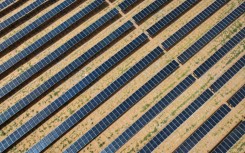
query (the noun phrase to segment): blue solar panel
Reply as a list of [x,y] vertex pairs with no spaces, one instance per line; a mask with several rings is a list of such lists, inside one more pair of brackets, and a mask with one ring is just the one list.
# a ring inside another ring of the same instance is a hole
[[242,121],[239,125],[234,128],[224,139],[225,140],[223,140],[213,149],[212,153],[224,153],[228,152],[228,151],[238,140],[242,138],[242,137],[245,133],[245,121]]
[[228,101],[229,104],[233,107],[234,107],[240,103],[245,97],[245,86],[242,87],[242,88],[238,90],[239,91],[235,93]]
[[83,40],[89,36],[90,35],[96,32],[96,30],[104,25],[109,22],[118,15],[119,11],[118,13],[117,9],[114,9],[99,19],[81,32],[69,40],[64,44],[47,56],[40,61],[29,69],[7,84],[0,90],[0,95],[1,97],[5,95],[20,85],[34,75],[49,65],[54,61],[67,52],[79,42]]
[[[73,127],[74,125],[80,121],[88,114],[104,102],[112,95],[116,93],[117,91],[131,80],[157,58],[163,53],[162,49],[158,47],[150,53],[126,72],[117,79],[96,96],[83,107],[71,116],[54,130],[46,136],[29,150],[29,152],[40,152],[40,151],[45,148],[43,147],[48,145],[56,139],[57,139],[63,134]],[[122,107],[125,107],[125,104],[121,104],[118,108],[110,113],[106,118],[101,121],[102,123],[101,124],[104,124],[103,128],[106,128],[107,127],[113,122],[117,119],[114,113]],[[98,133],[98,134],[93,136],[86,140],[88,141],[93,139],[96,136],[100,133],[101,133],[103,129],[101,128],[100,129],[96,131]],[[174,69],[174,68],[169,71],[168,75],[175,70]],[[105,124],[104,120],[106,120],[110,121],[110,123]],[[52,135],[59,135],[54,138],[52,138]],[[117,113],[117,118],[121,115]],[[69,127],[65,129],[61,128],[64,127]],[[91,133],[95,132],[95,131],[90,131],[90,134]],[[164,78],[163,79],[168,76],[162,76]],[[145,93],[144,96],[147,91],[146,91],[141,94]],[[87,136],[89,134],[86,134],[86,138]],[[154,85],[151,87],[154,88]],[[119,112],[123,113],[122,111]],[[173,67],[176,65],[173,66],[170,64]],[[99,125],[96,126],[100,126],[100,124]],[[79,115],[82,114],[84,115]]]
[[173,152],[178,153],[185,153],[190,151],[205,135],[216,125],[232,110],[226,105],[222,105],[212,116],[208,119],[193,133]]
[[199,78],[203,75],[213,66],[223,57],[236,46],[240,42],[244,39],[245,35],[245,28],[244,28],[240,31],[226,43],[218,50],[209,58],[194,71],[194,75]]
[[0,23],[0,31],[4,30],[5,29],[16,22],[17,21],[23,17],[27,14],[31,13],[33,11],[44,4],[44,3],[48,2],[45,0],[38,0],[34,2],[29,5],[17,13],[7,19]]
[[150,109],[135,122],[118,137],[103,150],[102,153],[108,153],[115,152],[124,144],[129,140],[139,131],[155,117],[163,110],[189,87],[195,82],[195,78],[191,75],[190,75],[187,77],[172,90],[163,98],[155,105]]
[[[69,102],[72,98],[76,96],[82,91],[92,84],[94,82],[101,76],[103,75],[120,62],[142,45],[145,44],[148,39],[147,35],[143,34],[139,36],[126,46],[114,55],[101,65],[88,75],[71,88],[66,92],[49,105],[32,118],[16,130],[0,143],[1,148],[0,152],[5,150],[7,149],[17,141],[20,139],[39,124],[43,121],[49,117],[54,113],[60,108]],[[90,103],[83,108],[87,111],[82,112],[78,112],[77,116],[78,114],[81,118],[84,113],[88,111],[92,108],[91,103]],[[99,97],[97,97],[96,102],[103,100],[103,96],[102,95]]]
[[7,0],[3,1],[0,5],[0,11],[1,11],[6,8],[10,5],[14,3],[16,0]]
[[120,27],[106,37],[102,40],[71,63],[52,77],[48,80],[38,87],[33,91],[15,104],[6,111],[1,114],[0,115],[0,125],[7,121],[8,120],[13,116],[23,109],[35,100],[42,95],[48,90],[67,76],[73,72],[79,67],[83,65],[84,63],[89,61],[94,56],[99,53],[106,47],[121,36],[126,32],[133,28],[133,23],[129,21],[128,21]]
[[178,60],[183,64],[187,61],[199,51],[212,40],[227,27],[240,16],[244,13],[245,9],[245,2],[238,7],[234,10],[227,16],[223,19],[211,29],[204,35],[199,39],[192,45],[179,56],[178,55]]
[[[61,33],[65,30],[71,26],[79,20],[87,15],[100,6],[105,1],[103,0],[97,0],[86,7],[80,11],[54,29],[42,37],[13,57],[1,65],[0,66],[0,74],[4,73],[6,71],[15,65],[20,61],[27,57],[38,50],[41,47]],[[104,18],[106,17],[103,17],[102,19],[98,20],[98,21],[90,26],[84,30],[82,32],[72,39],[70,41],[76,38],[77,40],[76,42],[80,41],[88,35],[92,33],[96,29],[104,24],[102,20],[103,18],[106,22],[109,20]],[[71,42],[68,42],[64,45],[60,47],[65,48],[66,48],[65,45],[70,45]],[[115,9],[111,14],[117,15],[116,14],[118,13]],[[95,26],[95,28],[92,27]],[[115,16],[110,16],[113,17]],[[66,50],[68,49],[63,49]]]
[[227,0],[216,0],[204,10],[195,17],[181,28],[166,40],[162,43],[164,49],[167,50],[168,50],[176,44],[199,25],[202,23],[209,17],[218,10],[229,1]]
[[187,0],[184,2],[179,6],[172,11],[148,29],[147,28],[147,32],[151,35],[149,36],[153,36],[156,35],[159,31],[167,26],[172,22],[182,15],[189,9],[194,5],[200,1],[198,0]]
[[49,20],[53,17],[58,14],[76,1],[77,0],[66,0],[42,16],[24,28],[6,40],[2,43],[0,45],[0,52],[1,52],[13,44],[39,27],[44,23]]
[[138,1],[139,0],[125,0],[117,6],[119,6],[119,7],[122,11],[126,11],[128,7],[129,7]]
[[213,93],[208,89],[205,91],[196,99],[184,110],[162,130],[152,139],[138,152],[143,153],[147,153],[151,152],[159,145],[170,135],[180,126],[193,114],[207,101],[212,97]]
[[139,23],[146,18],[151,14],[158,10],[160,7],[166,4],[172,0],[155,0],[155,1],[145,8],[135,15],[134,14],[133,18],[136,23]]
[[225,84],[241,69],[244,67],[245,63],[245,55],[240,59],[231,67],[220,77],[210,86],[210,89],[215,92],[216,92]]

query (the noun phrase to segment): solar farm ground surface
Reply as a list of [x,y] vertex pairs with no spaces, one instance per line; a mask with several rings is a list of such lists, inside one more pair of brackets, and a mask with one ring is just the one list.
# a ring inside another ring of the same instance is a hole
[[[24,152],[28,150],[89,101],[130,68],[158,46],[169,37],[216,0],[201,0],[180,17],[153,37],[149,37],[149,41],[130,55],[86,89],[29,133],[22,139],[6,150],[15,153]],[[177,61],[177,57],[203,35],[232,11],[244,2],[244,0],[230,0],[222,7],[180,41],[162,55],[138,75],[75,126],[47,148],[44,152],[60,152],[66,149],[95,125],[163,68],[173,60]],[[177,85],[197,68],[236,34],[245,27],[245,17],[244,13],[184,64],[179,64],[179,68],[164,80],[150,92],[84,148],[79,152],[99,152],[104,149],[114,140]],[[63,81],[29,105],[6,123],[0,126],[0,142],[8,136],[72,87],[137,37],[144,32],[163,17],[186,0],[172,0],[150,16],[140,24],[134,23],[135,28],[129,31],[122,37],[107,48]],[[167,125],[225,72],[241,58],[245,55],[245,43],[244,39],[230,51],[201,77],[196,79],[194,83],[125,144],[117,152],[137,152]],[[120,15],[82,41],[67,54],[39,73],[35,74],[32,78],[13,91],[0,99],[0,114],[5,111],[53,76],[112,32],[128,21],[133,21],[132,17],[154,1],[152,0],[139,0],[128,12],[119,11]],[[153,151],[158,152],[173,152],[179,146],[223,104],[228,105],[227,101],[245,84],[245,69],[244,67],[188,119]],[[104,4],[60,35],[38,51],[33,55],[23,60],[0,76],[0,88],[30,68],[45,57],[114,8],[120,10],[118,6],[124,0],[106,1]],[[75,4],[40,28],[7,49],[0,54],[0,66],[4,63],[75,14],[90,4],[94,0],[77,0]],[[224,118],[196,145],[192,148],[190,152],[209,152],[240,122],[245,119],[245,98],[236,107],[231,107],[231,112]],[[17,22],[17,26],[9,27],[9,32],[0,35],[0,44],[65,0],[59,0],[52,3],[47,3],[37,12]],[[31,0],[23,3],[4,15],[0,17],[1,23],[35,1]],[[228,152],[241,153],[245,152],[245,136],[243,135]]]

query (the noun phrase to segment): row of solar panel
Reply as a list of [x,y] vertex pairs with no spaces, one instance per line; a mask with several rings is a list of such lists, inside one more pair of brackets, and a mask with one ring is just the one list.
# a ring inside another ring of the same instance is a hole
[[146,153],[151,152],[159,145],[170,135],[180,126],[192,115],[202,106],[213,96],[213,93],[208,89],[207,89],[186,108],[174,119],[164,128],[152,139],[138,152],[142,153]]
[[40,7],[48,1],[46,0],[36,0],[36,1],[32,3],[17,13],[7,19],[0,23],[0,31],[4,30],[5,29],[16,22],[17,21],[21,18],[25,16],[26,14],[30,13],[39,7]]
[[179,17],[194,5],[198,3],[200,1],[198,0],[187,0],[184,2],[179,6],[165,16],[161,19],[148,29],[147,28],[147,32],[148,32],[150,36],[154,36],[164,28]]
[[199,78],[204,74],[212,67],[223,57],[236,46],[240,42],[244,39],[245,35],[245,28],[244,28],[240,31],[234,36],[218,50],[210,57],[203,63],[193,72],[195,76]]
[[212,153],[220,153],[220,152],[224,153],[228,151],[235,143],[241,139],[241,138],[245,133],[245,121],[243,121],[237,126],[222,140],[212,151]]
[[[107,87],[91,100],[84,106],[71,116],[54,130],[46,136],[29,150],[29,152],[34,152],[38,151],[39,152],[46,148],[49,145],[56,140],[61,136],[68,131],[77,123],[86,117],[88,114],[90,112],[97,108],[97,107],[103,103],[119,90],[119,89],[125,85],[136,76],[151,63],[155,60],[163,53],[162,49],[158,47],[127,71]],[[174,66],[170,64],[166,69],[168,68],[169,69],[169,73],[165,74],[168,75],[171,73],[171,65],[172,67]],[[104,124],[105,127],[108,124]],[[99,129],[97,132],[101,133],[100,132]],[[63,127],[67,127],[68,128],[63,128]]]
[[[200,107],[210,98],[213,94],[210,89],[208,89],[205,91],[192,103],[183,111],[172,121],[162,130],[150,141],[142,148],[140,152],[148,152],[152,151],[159,145],[173,132],[186,120]],[[233,75],[231,77],[235,75],[237,72],[237,70],[234,71],[234,69],[242,58],[230,68],[227,70],[231,73],[233,73]],[[193,146],[188,146],[191,147],[187,149],[190,149],[200,140],[198,139],[197,140],[194,144],[193,142]],[[221,83],[225,84],[229,81],[228,79]],[[218,81],[219,83],[219,79],[218,79],[212,84],[217,84]],[[193,104],[195,103],[199,102],[198,103],[202,102],[201,105]],[[221,77],[226,74],[224,73]],[[190,112],[189,110],[194,110]],[[181,147],[182,149],[184,148],[182,147]],[[242,68],[241,66],[240,69]],[[186,151],[185,149],[184,151]]]
[[4,10],[5,9],[16,1],[17,0],[7,0],[3,1],[0,5],[0,11]]
[[210,89],[215,92],[216,92],[228,81],[241,69],[244,67],[245,63],[245,55],[241,58],[230,68],[220,77],[210,86]]
[[122,11],[126,11],[129,7],[138,1],[139,0],[124,0],[123,2],[118,5],[118,6]]
[[189,33],[199,25],[203,22],[214,13],[227,3],[228,0],[216,0],[204,10],[196,16],[189,22],[182,27],[176,32],[166,40],[162,43],[163,47],[165,50],[169,50],[171,48],[178,42],[182,39],[183,39],[183,37]]
[[142,10],[140,12],[133,16],[134,21],[139,24],[140,23],[154,12],[158,10],[161,7],[171,1],[172,0],[155,0],[155,1]]
[[[145,96],[159,84],[165,79],[179,67],[178,63],[175,61],[173,61],[165,67],[158,73],[142,86],[128,98],[117,107],[104,118],[97,124],[84,135],[76,141],[73,145],[68,148],[65,152],[76,152],[83,148],[84,147],[91,141],[95,138],[107,128],[122,115],[133,106],[141,99]],[[127,73],[130,71],[126,72]]]
[[244,13],[245,9],[245,3],[244,1],[241,5],[234,10],[227,16],[204,35],[199,39],[192,45],[180,55],[178,57],[178,61],[183,64],[187,61],[199,51],[212,40],[227,27],[240,16]]
[[185,153],[190,151],[205,135],[216,125],[228,114],[231,110],[228,106],[224,104],[209,118],[193,133],[173,152],[178,153]]
[[15,34],[0,44],[0,52],[1,52],[7,48],[12,45],[16,42],[30,33],[35,30],[43,24],[64,10],[69,6],[75,2],[75,0],[68,0],[63,2],[51,10],[47,12],[47,13],[40,17],[36,20],[21,30],[19,31]]
[[128,21],[106,37],[94,46],[79,57],[48,80],[46,81],[34,90],[29,94],[12,106],[4,112],[5,113],[0,114],[0,125],[7,121],[8,120],[12,117],[31,103],[47,91],[56,84],[58,83],[67,76],[73,72],[79,67],[90,60],[93,57],[98,54],[107,46],[120,37],[128,31],[133,28],[133,23],[129,21]]
[[7,84],[0,90],[1,94],[1,97],[5,95],[17,87],[30,78],[37,73],[42,70],[49,65],[54,61],[67,52],[78,43],[86,38],[96,32],[96,30],[100,28],[104,25],[109,22],[118,15],[119,11],[118,13],[117,9],[114,9],[109,12],[96,21],[88,27],[62,45],[54,51],[37,63],[29,69],[24,72],[16,78]]
[[[68,28],[70,27],[80,19],[84,18],[87,15],[93,11],[101,5],[105,1],[103,0],[99,0],[92,3],[71,17],[51,31],[39,39],[29,46],[13,57],[4,63],[0,66],[0,74],[4,73],[6,71],[17,64],[19,62],[25,58],[27,58],[30,54],[34,53],[40,48],[50,41],[58,35],[63,32]],[[73,38],[73,39],[76,38],[78,39],[77,41],[79,41],[87,35],[94,31],[90,31],[94,28],[91,27],[95,25],[92,24],[92,25],[82,31],[84,36],[81,38],[80,39],[77,38],[78,36]],[[103,23],[102,19],[101,18],[100,22]],[[101,25],[96,22],[95,24]],[[71,44],[65,44],[68,45],[73,45]],[[115,13],[116,15],[116,11],[114,10]]]
[[195,82],[195,78],[191,75],[190,75],[187,77],[181,82],[164,97],[156,104],[151,108],[144,114],[135,122],[128,128],[118,137],[103,150],[102,153],[108,153],[115,152],[121,147],[128,141],[146,125],[155,117],[161,112],[172,102],[179,96],[189,87]]
[[[0,147],[1,149],[0,151],[4,151],[25,135],[40,123],[49,117],[54,113],[61,107],[65,105],[67,103],[74,97],[90,85],[101,76],[107,72],[117,64],[121,62],[124,59],[130,54],[135,51],[138,47],[144,44],[148,39],[147,35],[143,34],[139,36],[109,59],[80,81],[61,96],[45,108],[32,118],[16,130],[0,143]],[[85,111],[81,113],[83,113],[89,111],[92,106],[90,104],[85,106]],[[97,102],[98,102],[103,99],[103,95],[99,96],[101,97],[97,97]]]
[[234,107],[240,103],[245,97],[245,86],[244,86],[236,92],[228,101],[229,104],[233,107]]

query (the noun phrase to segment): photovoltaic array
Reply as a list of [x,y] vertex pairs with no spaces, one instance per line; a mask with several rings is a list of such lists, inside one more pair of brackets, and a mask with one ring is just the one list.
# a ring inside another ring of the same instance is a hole
[[6,0],[1,3],[0,4],[0,11],[4,10],[5,9],[16,1],[17,0]]
[[173,152],[178,153],[185,153],[190,151],[205,135],[215,126],[232,110],[226,105],[222,105],[212,116],[208,119],[193,133]]
[[172,0],[155,0],[155,1],[142,10],[138,13],[132,17],[136,23],[140,23],[143,20],[149,16],[154,12],[156,11],[162,6],[166,4]]
[[199,25],[202,23],[209,17],[218,10],[224,5],[226,4],[228,0],[216,0],[209,6],[195,17],[189,22],[176,32],[166,40],[162,43],[164,49],[167,50],[174,46],[176,43],[182,39],[183,39],[184,36],[189,33],[193,30]]
[[[0,74],[4,73],[6,71],[14,66],[19,62],[25,58],[38,51],[37,50],[43,46],[48,42],[52,40],[56,37],[74,24],[79,20],[83,18],[100,6],[101,6],[104,1],[105,0],[97,0],[86,7],[61,24],[45,35],[26,48],[16,55],[1,65],[0,66]],[[107,22],[108,19],[104,21],[100,21],[104,19],[103,17],[101,20],[99,20],[95,23],[90,26],[85,30],[84,30],[79,34],[75,37],[69,41],[69,43],[62,45],[59,50],[64,49],[62,50],[67,50],[69,47],[66,45],[72,45],[72,41],[77,42],[77,43],[87,36],[91,34],[92,32],[103,24],[103,22]],[[115,9],[110,15],[119,13]],[[1,49],[2,47],[6,44],[2,44]],[[74,41],[74,39],[77,39],[77,41]],[[6,42],[9,43],[11,42]]]
[[115,9],[113,9],[88,27],[78,34],[69,40],[50,54],[37,63],[33,66],[24,72],[13,80],[7,84],[1,89],[0,90],[0,97],[2,97],[13,90],[14,89],[30,78],[37,73],[49,65],[61,56],[67,52],[73,47],[81,41],[83,40],[92,34],[97,30],[110,21],[117,16],[119,12]]
[[[148,143],[138,152],[146,153],[147,152],[151,152],[159,145],[170,135],[186,120],[198,109],[210,98],[213,94],[210,89],[207,89],[192,103],[183,111],[172,121],[161,131]],[[242,96],[238,98],[237,98],[235,102],[233,103],[237,103],[243,99]],[[222,83],[223,85],[228,82],[229,79],[225,79],[227,80],[223,80]],[[217,84],[217,81],[218,83],[220,79],[217,79],[213,84]],[[237,63],[231,67],[228,71],[230,70],[237,65]],[[238,91],[237,94],[241,95],[241,93],[242,89]],[[220,89],[218,87],[216,92]],[[184,151],[185,152],[190,150],[184,150]],[[224,73],[221,77],[226,74]],[[232,77],[235,75],[233,74],[231,77]],[[236,95],[233,96],[237,97]],[[231,100],[233,98],[232,96]],[[227,105],[226,107],[228,107]]]
[[129,7],[138,1],[139,0],[126,0],[124,1],[120,4],[118,6],[122,11],[126,11]]
[[151,152],[159,145],[170,135],[181,125],[193,114],[210,99],[213,95],[213,94],[208,88],[185,109],[173,120],[164,128],[139,151],[141,153],[146,153]]
[[[52,114],[56,112],[56,111],[67,103],[74,97],[87,87],[93,82],[108,71],[134,51],[140,46],[146,42],[148,38],[145,34],[141,34],[135,39],[121,50],[114,55],[88,75],[75,85],[57,99],[45,108],[32,118],[15,131],[0,143],[0,151],[4,151],[25,135]],[[81,115],[92,110],[90,109],[93,108],[89,102],[89,104],[84,106],[84,112],[79,113],[79,115]],[[103,97],[102,95],[99,97],[97,97],[98,103]]]
[[[132,151],[143,153],[152,152],[163,143],[167,142],[170,137],[183,128],[185,123],[197,116],[202,116],[201,107],[215,107],[211,113],[201,122],[199,127],[193,126],[185,140],[172,149],[176,152],[190,152],[199,143],[215,128],[221,129],[225,120],[235,113],[237,117],[231,119],[236,122],[236,126],[228,127],[229,131],[215,147],[209,149],[212,153],[226,152],[239,143],[245,132],[245,124],[240,106],[244,104],[245,92],[245,87],[241,77],[244,70],[245,62],[244,52],[239,50],[244,41],[245,30],[240,17],[244,15],[245,3],[227,0],[202,1],[198,0],[185,0],[179,4],[171,0],[156,0],[152,1],[130,0],[123,0],[119,2],[108,0],[79,1],[75,0],[54,1],[42,0],[28,1],[2,0],[0,4],[0,11],[4,12],[2,16],[4,20],[0,23],[0,32],[5,34],[0,41],[0,59],[7,57],[0,65],[0,76],[4,76],[0,89],[0,105],[4,104],[0,114],[0,135],[2,140],[0,144],[0,153],[9,151],[34,153],[43,152],[53,147],[57,147],[58,152],[71,153],[76,153],[87,147],[90,151],[93,141],[101,140],[103,133],[108,139],[115,138],[109,142],[98,143],[99,147],[95,150],[104,153],[114,153],[124,148],[123,152]],[[147,134],[143,141],[135,142],[137,148],[128,148],[126,143],[138,135],[151,124],[156,121],[161,113],[168,117],[173,116],[167,124],[160,128],[155,128],[153,133]],[[232,37],[227,36],[212,54],[204,55],[198,53],[198,58],[203,58],[201,63],[195,62],[196,68],[190,71],[192,65],[188,61],[210,43],[217,37],[226,37],[220,34],[225,30],[232,30]],[[180,54],[176,56],[174,49],[191,32],[201,30],[199,26],[206,27],[205,33]],[[101,78],[106,79],[111,75],[117,75],[113,82],[103,87],[98,87],[98,91],[78,108],[73,108],[73,100],[93,92],[95,84],[101,84]],[[127,115],[134,111],[136,120],[120,133],[116,132],[114,136],[109,138],[106,134],[111,134],[110,128],[125,128],[118,124],[125,117],[131,119]],[[210,106],[214,97],[223,93],[222,87],[231,86],[232,94],[224,100],[220,100],[222,104]],[[138,117],[137,106],[144,97],[147,102],[152,91],[160,92],[152,99],[159,101],[153,104],[148,103],[143,106],[144,112]],[[159,32],[167,33],[169,25],[175,27],[177,23],[181,27],[162,42],[156,35],[163,35]],[[59,61],[65,62],[63,58],[70,58],[70,53],[79,54],[57,71],[47,70],[60,65]],[[69,84],[66,90],[62,85],[70,81],[73,76],[81,71],[87,72],[74,84]],[[118,101],[117,106],[110,107],[110,101],[117,96],[126,95],[124,101]],[[75,135],[67,137],[76,125],[82,123],[85,129],[80,131],[75,131]],[[130,95],[124,94],[124,89],[135,88],[131,83],[141,84]],[[101,113],[101,117],[91,123],[86,122],[95,113]],[[201,86],[197,86],[212,67],[212,72],[205,76],[211,80]],[[53,44],[56,48],[43,57],[42,51]],[[24,69],[18,69],[33,61],[35,57],[41,55],[41,59]],[[216,72],[212,74],[221,62],[229,57],[229,61]],[[31,41],[32,37],[38,35],[42,29],[44,33],[29,44],[24,44],[25,40]],[[64,112],[68,109],[68,114],[62,114],[59,122],[55,120],[58,111]],[[23,148],[18,148],[19,143],[29,142],[29,138],[35,140]],[[108,113],[103,116],[99,109],[101,105],[105,105]],[[42,130],[46,132],[36,139],[32,135],[28,136],[32,132],[36,134]],[[62,93],[53,98],[51,92],[57,89],[61,89]],[[146,69],[153,71],[163,64],[149,79]],[[197,95],[189,104],[184,98],[193,98],[192,89]],[[102,58],[106,58],[94,68],[89,67]],[[35,87],[30,87],[35,79],[42,82]],[[177,113],[165,114],[172,109],[176,112],[180,107],[185,107]],[[147,75],[147,80],[133,80],[139,78],[139,75]],[[183,101],[176,108],[172,108],[178,100]],[[23,27],[17,27],[21,22],[29,22]],[[155,88],[161,84],[166,85],[166,89]],[[42,129],[41,125],[49,126],[51,130]],[[199,13],[193,14],[192,9],[200,9]],[[55,26],[46,32],[49,23]],[[126,67],[121,70],[120,64],[126,62]],[[38,111],[33,104],[42,106]],[[50,125],[54,119],[58,126]],[[65,37],[71,33],[75,32],[73,37]],[[108,54],[112,49],[116,50],[112,55]],[[214,27],[204,26],[211,22]],[[72,139],[68,146],[62,145]],[[149,17],[156,15],[155,21]],[[46,96],[51,102],[46,104]],[[166,8],[167,13],[161,13]],[[114,74],[114,70],[121,73]],[[184,20],[191,15],[188,21]],[[9,99],[10,103],[4,106]],[[32,109],[31,115],[27,112]],[[59,17],[64,18],[59,22]],[[228,10],[224,14],[222,10]],[[140,55],[144,50],[144,56]],[[47,78],[41,78],[47,74]],[[191,92],[191,96],[185,96]],[[84,28],[79,30],[80,25]],[[25,122],[21,119],[26,117]],[[122,42],[121,38],[127,40]],[[21,96],[23,90],[25,95]],[[147,140],[146,144],[141,143]],[[127,58],[132,54],[132,58]],[[64,120],[62,115],[66,115]],[[19,125],[15,130],[15,125]],[[58,41],[61,37],[62,42]],[[38,11],[42,12],[40,16]]]
[[[73,127],[73,126],[84,118],[87,114],[88,113],[96,108],[103,103],[119,90],[122,87],[126,84],[144,69],[158,57],[164,52],[158,47],[150,53],[126,72],[117,79],[91,100],[83,107],[71,116],[54,130],[45,137],[33,147],[28,151],[31,152],[41,151],[41,148],[44,149],[43,146],[47,146],[47,144],[51,144],[48,142],[53,142],[53,141]],[[99,134],[115,120],[116,120],[115,112],[119,112],[116,114],[118,115],[122,114],[124,109],[121,109],[121,107],[126,107],[123,103],[110,114],[106,118],[101,121],[101,123],[96,125],[97,127],[93,128],[90,132]],[[173,72],[176,66],[175,63],[171,63],[163,70],[167,73],[161,77],[165,78],[166,77]],[[139,95],[131,95],[135,97],[134,98],[130,98],[132,104],[131,105],[133,105],[133,100],[142,98],[139,96],[144,96],[144,92],[148,92],[146,91],[145,90],[142,94],[138,96]],[[86,138],[87,142],[80,146],[80,147],[84,147],[89,141],[93,139],[96,135],[93,135],[93,137]],[[166,69],[173,70],[171,71],[166,71]],[[153,84],[152,86],[149,90],[155,86]],[[68,127],[65,129],[61,128],[63,127]],[[53,135],[57,135],[54,139]],[[130,103],[126,106],[129,107]],[[96,128],[96,131],[92,130]],[[71,150],[75,151],[76,150],[70,149]],[[109,121],[110,122],[105,122],[105,121]]]
[[242,3],[241,5],[234,10],[227,16],[223,19],[211,29],[199,39],[192,45],[179,56],[178,57],[179,62],[183,64],[187,61],[199,51],[206,45],[210,42],[219,34],[227,27],[233,22],[240,16],[243,14],[244,14],[245,8],[245,3]]
[[152,78],[123,102],[111,112],[103,119],[80,138],[65,151],[66,152],[76,152],[83,148],[91,141],[95,138],[107,128],[121,116],[129,109],[133,106],[141,99],[145,96],[160,83],[178,68],[178,63],[174,61],[173,61]]
[[38,28],[43,24],[54,17],[55,16],[60,13],[76,1],[74,0],[68,0],[66,1],[65,1],[60,4],[53,9],[48,12],[24,28],[12,36],[2,43],[0,45],[0,52],[1,52],[10,46],[30,33]]
[[156,104],[151,108],[135,122],[128,128],[119,136],[102,151],[102,153],[108,153],[115,152],[121,147],[137,133],[147,124],[163,110],[172,102],[179,96],[190,86],[195,82],[195,78],[191,75],[190,75],[187,77],[172,90],[163,98]]
[[194,75],[199,78],[204,74],[212,67],[223,57],[236,46],[240,42],[244,39],[245,35],[245,28],[244,28],[239,32],[226,43],[218,50],[209,58],[194,71]]
[[2,31],[9,27],[11,25],[17,22],[21,18],[27,14],[31,13],[33,11],[39,7],[40,7],[48,1],[46,0],[36,0],[36,1],[32,3],[17,13],[5,20],[1,23],[0,24],[0,31]]
[[200,1],[198,0],[187,0],[184,2],[179,6],[172,11],[148,29],[147,28],[147,32],[148,32],[150,36],[155,36],[159,31],[163,29],[167,26],[172,22],[182,15],[189,9],[194,5],[198,3]]
[[245,97],[245,86],[242,87],[242,88],[238,90],[239,91],[235,93],[228,101],[229,104],[233,107],[234,107],[240,103]]
[[94,56],[100,52],[107,46],[117,39],[129,30],[133,28],[133,24],[129,21],[128,21],[105,38],[75,60],[48,80],[34,90],[14,105],[5,111],[4,113],[0,114],[0,125],[4,123],[31,103],[46,92],[48,90],[67,76],[92,58]]
[[227,82],[240,70],[244,67],[245,63],[245,55],[240,59],[231,67],[220,77],[213,83],[210,87],[212,91],[216,92]]
[[222,141],[212,150],[212,153],[220,153],[220,152],[224,153],[228,151],[238,140],[239,142],[239,140],[243,135],[244,137],[245,131],[245,121],[242,121],[239,125],[234,128]]

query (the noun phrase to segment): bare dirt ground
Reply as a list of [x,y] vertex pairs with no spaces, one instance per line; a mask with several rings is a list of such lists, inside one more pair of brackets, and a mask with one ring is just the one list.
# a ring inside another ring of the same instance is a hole
[[[165,66],[172,60],[177,60],[177,56],[179,55],[205,33],[234,9],[242,3],[242,0],[232,0],[223,7],[168,51],[131,81],[108,100],[46,150],[45,152],[60,152],[69,146],[108,114]],[[9,150],[9,152],[24,152],[53,130],[72,114],[80,108],[141,59],[194,17],[215,0],[203,0],[195,6],[142,47],[127,58],[67,105]],[[83,149],[81,152],[99,152],[108,145],[133,123],[155,104],[188,75],[194,73],[192,72],[234,35],[245,26],[244,15],[242,15],[212,41],[186,63],[182,65],[172,74],[128,111],[99,136]],[[141,148],[184,109],[230,67],[245,54],[244,50],[245,42],[244,39],[203,76],[199,79],[180,96],[122,147],[118,152],[136,152]],[[82,68],[75,74],[30,107],[23,113],[0,130],[0,141],[4,139],[15,130],[60,96],[70,88],[112,56],[168,13],[185,0],[174,0],[167,5],[129,33],[122,39],[109,48]],[[164,142],[155,149],[155,152],[172,152],[211,115],[223,104],[227,104],[227,100],[240,88],[245,84],[245,69],[243,68],[220,90],[197,111],[183,124],[168,137]],[[129,20],[142,9],[152,3],[152,0],[143,1],[126,14],[121,12],[121,17],[112,23],[85,42],[67,56],[38,76],[6,100],[0,103],[0,114],[27,95],[37,87],[46,81],[113,31]],[[2,87],[7,83],[25,71],[94,22],[110,10],[116,7],[122,0],[113,1],[113,3],[107,0],[108,5],[89,17],[86,21],[82,22],[64,36],[40,52],[35,56],[5,77],[0,79],[0,87]],[[236,126],[239,121],[244,120],[245,110],[245,99],[239,104],[193,148],[190,152],[208,152],[218,144],[232,128]],[[57,20],[52,22],[40,32],[27,40],[0,59],[0,65],[12,57],[62,23],[93,1],[94,0],[86,0]],[[64,1],[61,0],[49,6],[11,31],[0,39],[0,43],[28,25],[36,19]],[[244,152],[245,137],[243,138],[233,146],[230,152]],[[1,21],[5,20],[34,1],[30,0],[10,13],[2,17]]]

